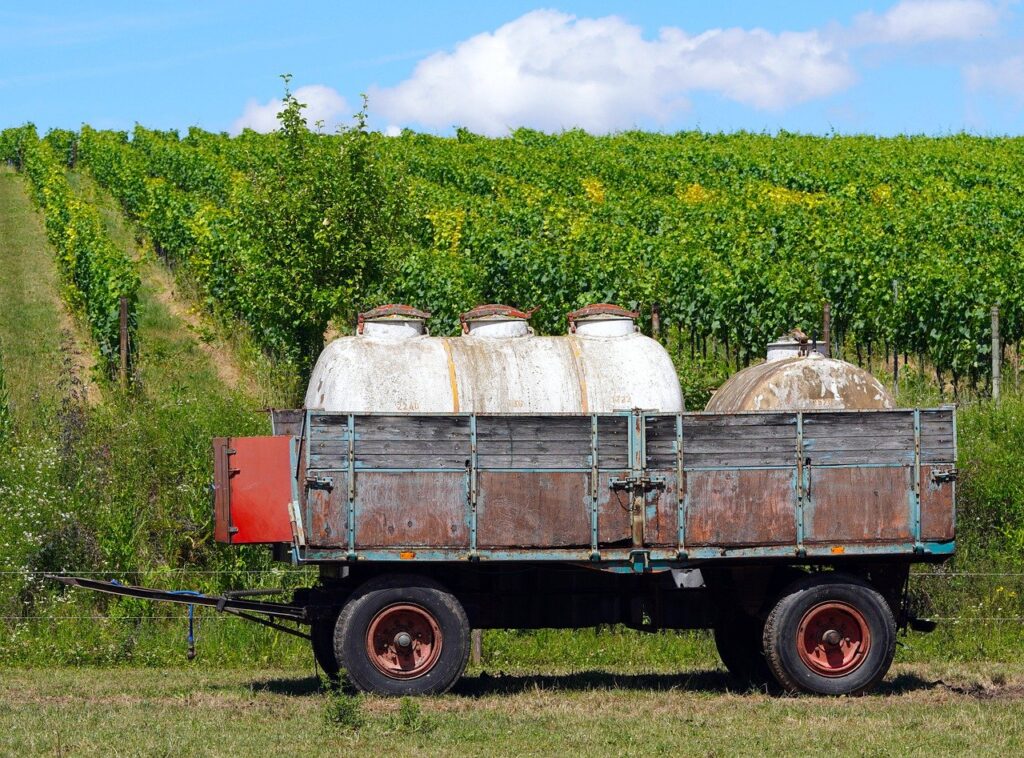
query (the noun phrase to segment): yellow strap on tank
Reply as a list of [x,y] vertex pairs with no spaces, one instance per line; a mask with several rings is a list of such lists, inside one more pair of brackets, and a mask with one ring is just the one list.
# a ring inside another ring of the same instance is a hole
[[453,413],[458,413],[460,410],[460,406],[455,365],[451,346],[448,338],[443,338],[443,344],[447,358],[448,372],[450,385],[453,401]]
[[589,413],[588,393],[585,372],[583,366],[581,349],[576,337],[572,335],[568,335],[569,344],[574,357],[574,361],[581,394],[581,409],[584,414]]

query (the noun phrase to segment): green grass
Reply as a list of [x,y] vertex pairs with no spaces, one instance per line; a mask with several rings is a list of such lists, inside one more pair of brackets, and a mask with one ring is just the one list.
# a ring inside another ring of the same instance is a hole
[[41,222],[25,191],[24,178],[7,169],[0,169],[0,306],[0,346],[14,418],[29,433],[38,433],[43,427],[52,429],[67,387],[62,348],[64,326],[59,298],[60,285],[56,264]]
[[[71,652],[88,646],[88,660],[131,660],[138,643],[166,630],[160,625],[97,636],[92,619],[61,619],[56,632],[45,619],[57,617],[66,605],[81,609],[72,616],[91,616],[98,611],[129,616],[137,603],[67,601],[56,589],[40,580],[39,571],[145,572],[135,579],[152,580],[162,566],[191,566],[200,572],[180,579],[189,586],[213,590],[245,582],[244,570],[270,568],[265,551],[229,550],[214,544],[208,486],[212,478],[210,441],[213,436],[266,433],[270,428],[260,402],[243,391],[227,389],[199,340],[157,295],[159,283],[146,279],[140,295],[137,376],[127,393],[100,376],[101,395],[94,406],[66,398],[67,353],[59,337],[62,312],[53,258],[19,176],[0,173],[0,262],[6,269],[0,281],[0,327],[6,383],[17,412],[20,429],[13,443],[0,449],[0,496],[5,510],[0,525],[0,608],[5,633],[0,636],[0,658],[23,661],[20,642],[29,633],[44,644],[61,638]],[[119,244],[132,244],[129,230],[109,214],[106,220]],[[11,617],[25,617],[25,623],[13,624]]]
[[917,666],[901,666],[878,694],[856,699],[782,698],[729,692],[722,672],[697,668],[662,676],[594,674],[538,677],[529,672],[467,677],[452,694],[415,701],[362,697],[344,702],[339,724],[337,696],[328,695],[307,671],[289,668],[241,670],[106,669],[0,670],[0,752],[12,755],[412,755],[553,755],[571,752],[589,755],[757,755],[768,754],[933,755],[937,754],[1012,755],[1024,750],[1024,668],[1016,667]]

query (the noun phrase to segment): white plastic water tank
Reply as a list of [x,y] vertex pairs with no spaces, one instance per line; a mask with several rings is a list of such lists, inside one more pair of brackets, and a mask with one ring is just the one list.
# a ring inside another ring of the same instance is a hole
[[429,314],[406,306],[384,306],[361,315],[356,335],[338,338],[325,347],[313,371],[305,400],[306,407],[338,412],[483,413],[594,413],[640,408],[674,413],[683,409],[683,399],[675,369],[667,352],[659,343],[637,332],[634,312],[601,303],[569,314],[570,331],[566,336],[536,337],[528,327],[529,312],[498,305],[481,306],[462,315],[463,336],[451,338],[426,336],[424,326]]

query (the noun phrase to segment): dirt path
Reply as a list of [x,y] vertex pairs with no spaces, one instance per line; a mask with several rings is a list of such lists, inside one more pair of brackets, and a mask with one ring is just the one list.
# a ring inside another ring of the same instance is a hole
[[47,241],[41,217],[31,203],[24,178],[5,168],[0,171],[0,343],[15,415],[20,423],[45,425],[55,417],[55,411],[70,397],[79,396],[94,404],[101,398],[93,376],[95,359],[88,333],[72,316],[60,294],[61,286],[54,253]]

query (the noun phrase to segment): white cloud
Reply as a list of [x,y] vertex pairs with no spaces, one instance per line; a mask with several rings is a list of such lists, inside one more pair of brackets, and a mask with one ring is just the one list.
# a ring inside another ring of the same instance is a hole
[[491,33],[479,34],[457,45],[453,52],[435,54],[419,63],[411,77],[393,88],[371,90],[370,103],[392,121],[442,128],[459,125],[487,134],[501,134],[521,124],[550,131],[575,126],[598,132],[627,128],[646,118],[660,123],[687,105],[687,93],[710,90],[737,102],[763,109],[776,109],[835,92],[851,84],[855,77],[841,50],[817,31],[772,33],[762,30],[718,29],[692,36],[677,28],[664,28],[656,39],[644,40],[641,29],[619,18],[579,19],[557,11],[533,11]]
[[[306,105],[303,114],[310,129],[315,128],[317,121],[323,121],[325,131],[332,131],[350,115],[349,106],[343,97],[333,88],[318,84],[299,87],[293,93],[297,100]],[[262,104],[253,99],[248,102],[241,116],[233,123],[231,132],[236,134],[247,128],[264,133],[270,132],[279,128],[277,115],[282,109],[284,102],[280,99],[273,99]]]
[[978,91],[988,90],[996,92],[1008,93],[1024,105],[1024,56],[1018,55],[990,64],[981,64],[968,66],[965,71],[965,77],[967,85],[971,90]]
[[[844,91],[858,79],[853,62],[869,48],[888,48],[903,54],[915,45],[966,44],[993,34],[1005,13],[1005,0],[901,0],[882,12],[861,13],[848,26],[833,24],[805,31],[770,32],[763,29],[713,29],[693,35],[677,27],[663,27],[655,38],[645,38],[641,28],[617,17],[580,18],[553,10],[532,11],[497,29],[467,38],[450,51],[436,53],[420,61],[409,78],[392,87],[369,89],[372,112],[386,119],[388,135],[407,125],[444,130],[458,125],[488,135],[501,135],[521,125],[553,132],[578,126],[597,134],[637,126],[662,126],[689,109],[692,95],[705,91],[758,110],[779,110]],[[349,109],[343,97],[328,86],[312,85],[295,90],[300,101],[310,104],[305,114],[310,125],[321,118],[331,130]],[[264,103],[250,101],[233,129],[275,130],[280,99]],[[989,68],[1004,90],[1020,86],[1019,58]],[[980,78],[989,70],[977,67],[964,73],[978,90],[985,87]]]
[[854,38],[861,43],[913,44],[938,41],[972,40],[991,34],[999,19],[999,12],[993,4],[984,0],[904,0],[880,15],[870,12],[859,15],[854,24]]

